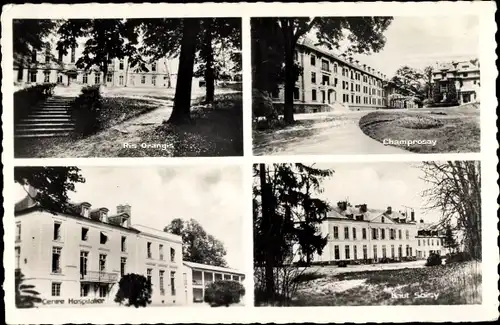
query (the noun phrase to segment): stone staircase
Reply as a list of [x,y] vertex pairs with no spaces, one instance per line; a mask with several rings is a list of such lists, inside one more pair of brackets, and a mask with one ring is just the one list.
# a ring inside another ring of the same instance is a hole
[[71,105],[73,98],[53,96],[48,98],[47,100],[36,107],[25,117],[16,124],[14,138],[43,138],[68,136],[73,133],[75,125],[71,115]]

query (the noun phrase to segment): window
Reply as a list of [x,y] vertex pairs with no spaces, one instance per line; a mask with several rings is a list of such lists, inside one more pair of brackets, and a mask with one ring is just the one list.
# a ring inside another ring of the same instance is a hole
[[377,259],[378,258],[377,251],[377,245],[373,245],[373,259]]
[[385,223],[385,218],[383,215],[381,218],[381,222],[384,223]]
[[353,245],[353,259],[356,260],[357,260],[357,246],[355,245]]
[[54,297],[59,297],[61,294],[61,283],[59,282],[52,282],[51,287],[51,295]]
[[316,82],[316,74],[315,72],[311,72],[311,83],[315,84]]
[[316,89],[313,89],[312,92],[312,101],[317,101],[317,93]]
[[52,250],[52,273],[61,273],[60,263],[61,261],[61,248],[59,247],[53,247]]
[[362,239],[367,239],[367,233],[366,228],[362,228]]
[[82,227],[81,232],[81,240],[83,241],[87,241],[88,239],[88,235],[89,229],[84,227]]
[[160,295],[165,295],[164,284],[164,270],[160,270],[159,273],[159,283],[160,291]]
[[155,86],[156,86],[156,76],[152,76],[151,79],[152,77],[151,82],[152,80],[152,85]]
[[16,225],[16,233],[15,240],[16,242],[20,242],[21,240],[21,225],[22,224],[18,223]]
[[316,65],[316,57],[313,55],[311,55],[310,62],[311,65],[314,66]]
[[300,88],[296,87],[294,89],[294,99],[298,100],[300,96],[299,95],[299,89]]
[[385,229],[381,229],[381,239],[384,240],[385,240]]
[[80,296],[83,297],[87,297],[89,293],[90,289],[90,284],[86,283],[81,283],[80,288]]
[[106,261],[107,255],[105,254],[99,254],[99,271],[101,272],[105,272],[106,270]]
[[151,66],[151,68],[152,72],[156,72],[156,62],[153,62]]
[[350,259],[350,249],[349,245],[346,245],[345,248],[345,259]]
[[125,236],[121,236],[121,252],[125,252],[127,251],[126,242],[127,237]]
[[88,82],[88,74],[86,73],[83,74],[83,78],[82,80],[83,84],[87,84]]
[[418,239],[418,246],[421,246],[420,239]]
[[101,232],[100,235],[100,244],[104,244],[102,245],[106,244],[106,243],[108,239],[107,235],[103,232]]
[[427,246],[430,246],[430,239],[427,239]]
[[62,75],[58,75],[57,78],[57,83],[62,84],[63,82],[63,76]]
[[29,79],[31,83],[36,83],[37,81],[37,71],[35,70],[33,70],[29,72],[30,76],[30,79]]
[[390,231],[390,239],[393,240],[395,239],[395,230],[391,228]]
[[348,227],[344,227],[344,237],[345,239],[349,239],[349,229]]
[[422,241],[422,246],[425,246],[425,242],[426,243],[424,238]]
[[338,239],[339,237],[338,231],[338,227],[336,226],[334,226],[333,229],[333,235],[334,239]]
[[123,85],[124,81],[124,78],[121,74],[119,77],[119,85]]
[[366,260],[368,259],[367,246],[368,245],[363,245],[363,259]]
[[174,296],[176,295],[175,278],[175,274],[177,274],[173,271],[171,271],[170,274],[170,283],[171,291],[171,295]]
[[378,235],[377,237],[378,234],[377,229],[373,228],[372,231],[372,239],[377,239]]
[[19,247],[15,247],[15,264],[17,269],[20,268],[20,264],[21,248]]
[[394,245],[391,245],[391,258],[394,258],[395,256],[395,250]]
[[170,248],[170,261],[173,262],[175,261],[175,250],[174,248]]
[[336,63],[334,65],[334,73],[337,73],[337,69],[338,67]]
[[159,244],[159,259],[162,260],[164,259],[163,246],[163,244]]
[[339,245],[335,245],[334,248],[335,258],[336,260],[340,259],[340,256]]
[[329,61],[325,60],[322,60],[322,70],[326,71],[330,71],[329,66]]
[[38,51],[34,50],[32,52],[32,59],[31,57],[32,62],[36,63],[37,61],[37,52]]
[[402,245],[399,245],[398,250],[398,257],[401,258],[403,256],[402,251]]
[[352,230],[353,240],[356,240],[357,235],[356,228],[353,227]]
[[146,82],[146,77],[147,76],[143,75],[141,77],[141,84],[145,84]]
[[95,73],[95,84],[100,84],[101,80],[101,77],[100,73]]
[[108,292],[108,288],[107,285],[100,285],[99,288],[99,296],[100,298],[104,298],[106,297]]
[[147,258],[152,258],[151,246],[152,244],[151,242],[147,242]]
[[113,80],[113,75],[110,73],[108,73],[106,77],[107,82],[111,83]]
[[406,239],[407,240],[409,240],[409,230],[407,230],[405,231]]
[[326,75],[322,75],[322,84],[325,85],[330,85],[330,77]]
[[71,63],[75,63],[75,46],[72,46],[71,51]]
[[88,264],[88,260],[89,252],[87,251],[80,251],[80,274],[82,279],[83,277],[83,276],[87,274]]
[[386,245],[382,245],[382,257],[385,258],[387,257],[386,250]]
[[125,257],[121,257],[120,262],[120,272],[122,278],[126,273],[126,263],[127,259]]
[[119,70],[124,70],[124,62],[125,61],[121,60],[119,62]]
[[434,241],[435,240],[431,239],[431,246],[434,246]]
[[402,231],[400,228],[398,231],[398,235],[399,239],[402,239]]
[[44,81],[45,83],[49,83],[50,81],[50,71],[44,71]]

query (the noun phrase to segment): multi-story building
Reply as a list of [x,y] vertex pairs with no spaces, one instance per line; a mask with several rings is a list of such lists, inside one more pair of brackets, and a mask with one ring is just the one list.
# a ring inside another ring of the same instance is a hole
[[52,34],[44,39],[45,48],[41,51],[33,51],[31,58],[23,58],[24,64],[20,64],[20,60],[14,60],[14,84],[19,85],[42,83],[54,83],[67,86],[72,84],[85,85],[93,85],[98,84],[110,87],[135,87],[164,88],[175,87],[176,75],[171,73],[172,61],[165,58],[150,61],[146,65],[147,71],[131,67],[127,57],[123,59],[113,59],[109,65],[106,76],[95,66],[87,70],[76,67],[76,63],[83,54],[86,39],[79,39],[76,46],[69,49],[67,54],[57,50],[57,44],[58,38],[57,34]]
[[474,59],[472,60],[455,62],[455,61],[443,63],[436,63],[433,69],[432,78],[433,83],[438,85],[443,101],[445,101],[449,90],[450,84],[454,84],[457,94],[457,99],[460,105],[471,102],[479,102],[480,89],[480,67],[479,60]]
[[[106,207],[92,208],[88,202],[72,203],[61,212],[53,212],[45,210],[31,198],[37,194],[31,187],[29,195],[15,205],[16,226],[15,247],[16,268],[22,272],[27,283],[33,285],[40,294],[43,306],[97,304],[115,304],[114,299],[118,289],[120,279],[126,274],[132,273],[144,275],[152,284],[152,305],[185,305],[195,302],[193,282],[186,279],[193,278],[193,266],[185,265],[182,256],[182,240],[179,236],[143,226],[131,224],[131,207],[127,205],[118,205],[115,213],[111,213]],[[216,272],[242,282],[244,278],[243,273],[227,268],[219,268]],[[210,270],[215,267],[200,265],[196,269]]]
[[416,238],[417,240],[417,259],[424,259],[428,258],[430,254],[434,253],[441,256],[445,255],[447,251],[444,247],[444,235],[442,231],[438,228],[436,224],[432,224],[426,223],[422,220],[418,224],[418,229]]
[[395,211],[390,207],[386,209],[372,209],[363,204],[351,206],[346,200],[338,203],[328,213],[325,221],[320,225],[322,235],[327,235],[327,243],[321,255],[316,254],[311,261],[333,263],[341,261],[367,261],[376,262],[382,259],[403,260],[416,257],[417,237],[417,227],[414,212],[407,216],[405,212]]
[[[338,56],[323,48],[315,45],[311,38],[305,37],[298,42],[295,53],[295,61],[304,69],[295,85],[294,94],[295,104],[304,104],[333,105],[338,104],[351,109],[376,108],[382,108],[387,106],[387,96],[384,89],[385,75],[369,66],[343,54]],[[275,101],[284,101],[284,89],[282,85],[273,95]]]

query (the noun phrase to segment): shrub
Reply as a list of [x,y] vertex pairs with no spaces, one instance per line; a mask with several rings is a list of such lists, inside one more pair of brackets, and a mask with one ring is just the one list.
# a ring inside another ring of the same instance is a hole
[[102,102],[102,98],[99,84],[82,88],[81,93],[75,100],[73,104],[73,117],[75,121],[75,131],[79,134],[84,136],[97,132],[102,126],[101,114]]
[[313,272],[309,272],[311,273],[304,273],[300,274],[291,281],[295,283],[307,282],[321,278],[325,277],[325,275],[319,273]]
[[145,307],[151,303],[152,287],[150,282],[142,275],[132,273],[124,275],[120,280],[118,292],[116,294],[115,298],[115,302],[122,304],[123,302],[127,306],[141,307]]
[[14,109],[14,119],[16,123],[22,118],[28,115],[35,106],[40,102],[45,100],[49,97],[53,95],[53,92],[56,85],[55,83],[47,83],[43,84],[38,84],[24,88],[15,92],[13,97]]
[[423,102],[423,106],[426,107],[432,107],[430,106],[434,104],[434,103],[433,99],[424,99]]
[[442,264],[442,260],[440,255],[435,253],[431,253],[427,259],[426,266],[435,266],[440,265]]
[[240,282],[227,280],[220,281],[216,281],[208,285],[205,290],[205,295],[204,300],[208,303],[213,307],[220,306],[228,306],[231,304],[240,302],[241,297],[245,294],[245,290],[243,286]]
[[459,263],[468,261],[472,259],[471,255],[467,252],[460,252],[456,253],[447,254],[445,263],[448,264]]
[[347,267],[347,262],[345,261],[341,261],[337,263],[338,267]]

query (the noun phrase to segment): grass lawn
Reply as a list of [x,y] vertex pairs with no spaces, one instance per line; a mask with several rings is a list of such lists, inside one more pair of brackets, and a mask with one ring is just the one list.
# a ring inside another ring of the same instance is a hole
[[448,108],[419,109],[414,111],[392,112],[382,111],[372,112],[362,117],[359,122],[359,126],[364,133],[374,139],[383,143],[384,139],[397,140],[436,140],[435,146],[423,144],[416,144],[409,146],[399,146],[397,147],[418,153],[443,153],[476,152],[480,152],[480,132],[479,109],[472,107],[452,107]]
[[442,305],[481,304],[482,287],[481,264],[476,262],[468,262],[454,264],[417,268],[408,268],[393,270],[383,270],[339,273],[331,276],[324,274],[305,277],[296,295],[291,302],[291,306],[338,306],[355,305],[359,306],[376,305]]

